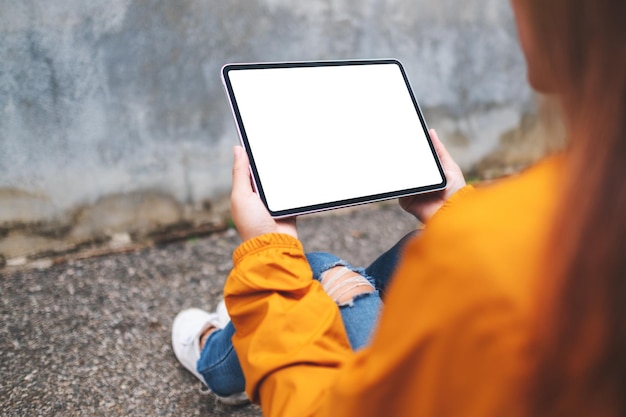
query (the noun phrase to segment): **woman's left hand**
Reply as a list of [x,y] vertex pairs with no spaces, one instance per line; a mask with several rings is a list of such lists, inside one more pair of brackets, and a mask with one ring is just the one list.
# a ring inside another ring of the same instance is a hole
[[433,144],[438,155],[447,179],[447,186],[444,190],[405,197],[399,199],[400,206],[406,211],[414,216],[423,223],[426,223],[445,202],[455,193],[466,185],[462,170],[460,168],[452,158],[443,144],[440,140],[435,130],[431,129],[429,132]]
[[232,217],[240,237],[245,241],[267,233],[285,233],[297,238],[296,217],[277,220],[272,218],[261,200],[254,190],[252,183],[248,158],[244,149],[239,146],[235,146],[234,151],[234,161],[232,175],[231,208]]

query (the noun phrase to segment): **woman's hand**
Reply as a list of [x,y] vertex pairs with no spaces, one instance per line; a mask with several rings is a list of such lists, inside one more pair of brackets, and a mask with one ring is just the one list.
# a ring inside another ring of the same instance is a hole
[[276,220],[272,218],[259,197],[255,192],[252,185],[248,158],[244,149],[237,145],[234,149],[234,161],[232,175],[231,208],[232,217],[240,237],[245,241],[263,234],[270,233],[285,233],[297,238],[296,219],[295,217],[287,219]]
[[433,129],[429,129],[430,136],[441,163],[444,172],[447,179],[447,186],[445,190],[405,197],[399,199],[400,206],[406,211],[414,216],[423,223],[427,222],[444,203],[451,196],[466,185],[462,171],[452,158],[438,137],[437,132]]

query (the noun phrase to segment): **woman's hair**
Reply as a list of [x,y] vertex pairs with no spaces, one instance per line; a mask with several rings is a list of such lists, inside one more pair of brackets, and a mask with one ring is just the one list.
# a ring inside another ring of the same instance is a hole
[[626,416],[626,0],[519,0],[525,10],[533,43],[539,50],[537,59],[543,59],[563,105],[568,140],[566,182],[554,227],[551,244],[553,257],[549,260],[549,273],[540,285],[545,285],[540,296],[537,343],[538,361],[530,379],[529,414],[537,416]]

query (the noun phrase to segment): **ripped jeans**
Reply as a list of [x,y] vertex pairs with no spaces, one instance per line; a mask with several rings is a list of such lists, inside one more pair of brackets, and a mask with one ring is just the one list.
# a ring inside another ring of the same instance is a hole
[[[367,344],[376,325],[382,302],[382,297],[394,272],[403,249],[406,243],[416,232],[411,232],[378,258],[368,268],[355,268],[330,253],[317,252],[305,254],[313,273],[313,279],[320,280],[323,273],[336,266],[345,266],[349,269],[358,273],[367,279],[374,286],[374,291],[358,295],[348,303],[343,303],[339,306],[342,319],[349,340],[353,350],[357,350]],[[245,380],[231,340],[235,330],[231,322],[224,328],[213,332],[207,340],[197,364],[197,370],[204,378],[211,391],[220,396],[226,396],[244,391],[245,385]]]

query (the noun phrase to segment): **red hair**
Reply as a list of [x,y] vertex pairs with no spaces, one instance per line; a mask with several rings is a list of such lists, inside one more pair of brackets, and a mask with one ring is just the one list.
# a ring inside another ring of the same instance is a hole
[[530,381],[529,414],[539,416],[626,416],[626,0],[520,0],[520,5],[528,15],[531,35],[555,85],[555,90],[562,103],[568,137],[566,186],[562,193],[559,215],[555,221],[552,245],[554,252],[549,262],[547,283],[539,297],[537,346],[538,360]]

